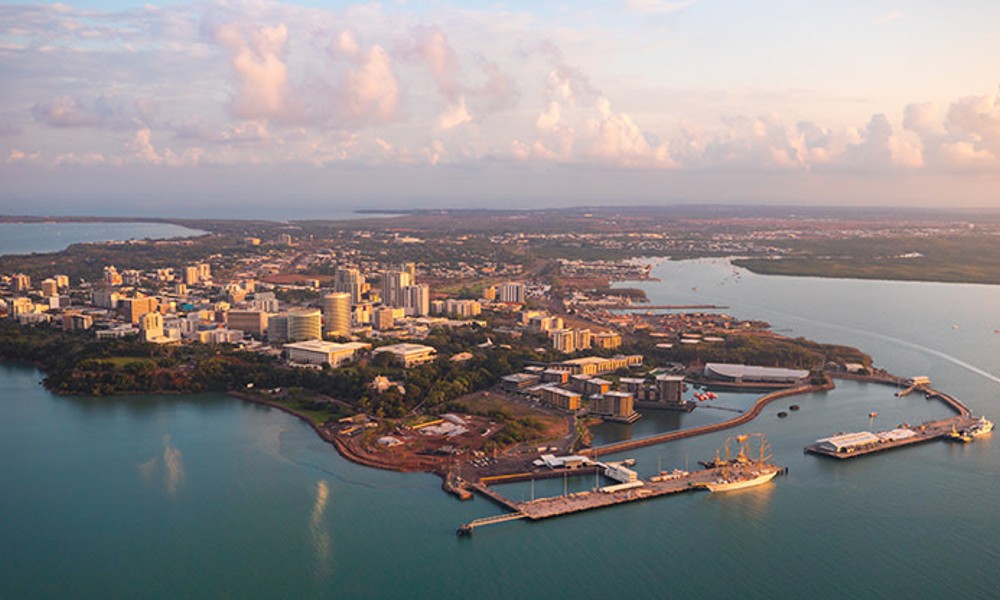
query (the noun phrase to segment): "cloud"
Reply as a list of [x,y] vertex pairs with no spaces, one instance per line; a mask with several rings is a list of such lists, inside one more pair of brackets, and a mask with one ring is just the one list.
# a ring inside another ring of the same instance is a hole
[[43,103],[36,104],[31,111],[33,117],[38,121],[53,127],[69,128],[82,127],[95,127],[101,123],[101,118],[93,111],[85,107],[75,98],[68,96],[62,96]]
[[143,128],[136,132],[132,141],[131,146],[134,151],[136,157],[139,161],[154,164],[159,164],[163,161],[151,143],[152,133],[149,128]]
[[265,26],[246,28],[235,22],[219,26],[215,32],[215,40],[231,52],[231,63],[236,81],[236,91],[230,106],[230,113],[235,117],[243,119],[263,119],[294,120],[301,117],[301,108],[290,98],[291,90],[288,78],[288,68],[284,60],[288,49],[288,29],[284,22],[272,27]]
[[881,16],[873,22],[877,25],[883,25],[900,19],[903,17],[903,13],[896,11],[892,11]]
[[667,144],[653,144],[634,121],[626,114],[612,111],[609,100],[601,96],[596,103],[598,117],[590,122],[589,128],[595,137],[589,151],[595,156],[613,161],[623,166],[646,166],[669,167],[674,165],[670,158]]
[[355,121],[365,121],[388,122],[395,119],[401,95],[400,84],[393,67],[392,57],[381,45],[374,45],[366,50],[350,43],[353,38],[342,33],[337,42],[337,51],[353,63],[344,76],[337,94],[337,100],[346,116]]
[[665,0],[627,0],[626,5],[632,11],[644,14],[665,14],[678,11],[688,7],[696,3],[696,0],[677,1]]
[[467,110],[464,96],[460,96],[457,103],[450,106],[439,118],[439,125],[442,130],[449,130],[472,121],[472,117]]

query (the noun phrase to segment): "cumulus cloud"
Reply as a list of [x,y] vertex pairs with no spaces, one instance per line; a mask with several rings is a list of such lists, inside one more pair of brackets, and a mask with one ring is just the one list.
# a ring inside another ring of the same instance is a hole
[[301,115],[299,107],[292,99],[285,56],[288,49],[288,29],[284,22],[269,28],[265,26],[248,28],[236,23],[228,23],[218,27],[215,32],[215,40],[231,52],[231,64],[236,80],[236,91],[229,109],[233,116],[243,119],[266,119],[293,120]]
[[472,121],[472,117],[467,110],[464,96],[460,96],[457,103],[448,107],[446,111],[439,117],[439,125],[442,130],[449,130]]
[[340,34],[331,47],[334,56],[341,56],[352,64],[344,75],[338,90],[336,99],[345,115],[354,121],[364,121],[389,122],[395,118],[400,99],[400,84],[394,69],[391,55],[381,45],[374,45],[365,50],[359,46],[353,34],[348,32]]

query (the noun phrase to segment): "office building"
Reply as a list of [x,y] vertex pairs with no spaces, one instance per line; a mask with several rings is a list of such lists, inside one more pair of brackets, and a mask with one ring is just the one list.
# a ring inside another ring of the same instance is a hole
[[163,337],[164,329],[163,316],[158,312],[147,312],[140,317],[139,325],[142,336],[145,341],[155,341]]
[[29,275],[23,274],[16,274],[13,279],[14,281],[14,287],[15,291],[20,292],[27,291],[31,289],[31,279]]
[[429,288],[426,284],[407,285],[402,289],[403,303],[403,307],[407,316],[426,316],[430,314],[430,292]]
[[231,310],[226,313],[226,322],[228,328],[242,331],[257,339],[263,339],[264,335],[268,328],[268,314],[262,311],[256,310]]
[[58,285],[55,279],[49,278],[44,280],[43,280],[41,284],[42,296],[46,298],[54,297],[58,295]]
[[388,353],[392,354],[395,360],[405,368],[433,361],[436,357],[436,349],[430,346],[406,343],[402,343],[375,348],[374,354]]
[[404,305],[403,292],[404,288],[411,285],[412,281],[408,272],[397,270],[390,270],[382,272],[381,279],[381,294],[383,305],[401,309]]
[[292,342],[309,340],[322,338],[322,314],[318,309],[306,308],[290,309],[287,316],[287,339]]
[[139,323],[143,315],[157,311],[159,302],[153,297],[137,297],[135,298],[122,298],[119,302],[119,308],[124,318],[134,325]]
[[352,304],[356,304],[360,303],[362,297],[364,285],[364,281],[360,273],[359,269],[351,267],[339,267],[336,271],[334,277],[334,292],[345,293],[350,294],[350,300]]
[[500,285],[500,301],[507,303],[524,303],[525,299],[525,287],[523,283],[513,282],[506,282]]
[[372,325],[377,330],[389,330],[393,328],[395,324],[394,310],[386,305],[381,307],[375,308],[372,314]]
[[324,296],[322,301],[324,325],[324,332],[326,336],[348,336],[351,332],[352,315],[351,308],[351,294],[346,292],[336,292]]
[[198,266],[187,266],[184,270],[184,278],[183,282],[189,286],[197,285],[199,282],[199,270]]
[[279,343],[289,341],[288,332],[288,314],[281,314],[279,315],[271,315],[268,317],[267,338],[270,343]]
[[285,344],[283,347],[288,354],[290,361],[303,364],[328,364],[334,367],[339,367],[353,360],[361,350],[371,348],[370,344],[357,342],[343,343],[335,343],[318,340],[307,341]]

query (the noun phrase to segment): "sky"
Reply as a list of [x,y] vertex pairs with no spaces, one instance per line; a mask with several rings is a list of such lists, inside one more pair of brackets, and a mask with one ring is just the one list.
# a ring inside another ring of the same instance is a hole
[[223,0],[145,4],[117,0],[0,5],[0,213],[280,217],[329,216],[354,208],[533,208],[546,206],[722,203],[1000,208],[1000,11],[1000,3],[977,0],[623,0],[615,2],[298,2]]

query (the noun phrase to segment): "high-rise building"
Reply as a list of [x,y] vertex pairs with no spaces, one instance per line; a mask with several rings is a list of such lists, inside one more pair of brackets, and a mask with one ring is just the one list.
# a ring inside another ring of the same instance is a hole
[[184,272],[184,283],[189,286],[198,284],[200,274],[198,266],[193,265],[185,267]]
[[345,336],[350,335],[352,315],[351,310],[351,303],[352,297],[350,293],[344,292],[334,292],[323,297],[323,303],[324,333],[328,336]]
[[69,287],[69,277],[66,275],[55,275],[54,279],[56,280],[57,286],[61,289],[65,289]]
[[277,313],[279,310],[279,302],[273,292],[256,292],[251,303],[252,308],[270,313]]
[[566,353],[572,353],[576,351],[575,338],[573,330],[563,329],[564,330],[551,331],[550,335],[553,346],[556,350]]
[[372,317],[372,323],[374,328],[378,330],[388,330],[393,328],[395,323],[394,312],[392,308],[384,306],[374,309]]
[[482,311],[482,306],[478,301],[465,299],[447,299],[444,303],[443,311],[450,316],[461,318],[466,318],[480,315]]
[[407,262],[402,265],[402,270],[406,272],[409,276],[411,284],[415,284],[416,280],[415,262]]
[[106,285],[111,286],[120,286],[123,282],[122,277],[114,266],[110,265],[103,268],[103,280]]
[[97,289],[92,292],[92,304],[98,307],[112,310],[117,309],[120,301],[119,294],[109,289]]
[[308,308],[298,308],[289,310],[287,318],[288,330],[287,339],[293,342],[314,339],[322,339],[322,317],[321,313],[318,309]]
[[510,303],[524,303],[525,299],[525,287],[523,283],[515,282],[506,282],[500,285],[500,301]]
[[42,292],[42,296],[47,298],[57,296],[58,294],[58,285],[55,279],[49,278],[42,281],[41,286]]
[[231,310],[226,313],[226,319],[227,327],[230,329],[243,331],[257,339],[262,339],[266,330],[268,329],[268,317],[267,313],[257,310]]
[[142,315],[139,323],[142,334],[144,340],[148,341],[152,341],[163,337],[164,328],[163,317],[159,312],[149,312]]
[[197,265],[198,269],[198,275],[200,281],[207,281],[212,279],[211,271],[211,267],[209,263],[201,263]]
[[669,405],[684,405],[683,397],[684,375],[658,375],[656,378],[656,384],[658,395],[657,402]]
[[351,267],[341,267],[336,270],[334,278],[334,291],[337,292],[350,294],[352,304],[358,304],[361,300],[364,281],[361,276],[359,269]]
[[411,285],[411,281],[408,271],[390,270],[382,273],[381,280],[381,295],[383,304],[391,307],[400,308],[404,306],[403,301],[403,288]]
[[282,314],[278,315],[272,315],[268,317],[267,340],[272,343],[288,341],[288,318],[287,314]]
[[123,316],[128,319],[133,324],[139,324],[141,317],[148,313],[155,312],[158,307],[158,302],[156,298],[152,297],[139,297],[135,298],[122,298],[119,302],[119,308],[122,312]]
[[430,312],[430,292],[429,287],[425,284],[405,286],[402,291],[403,299],[403,307],[407,316],[427,316]]
[[497,291],[495,286],[487,286],[483,288],[482,296],[484,300],[492,301],[496,300]]
[[15,291],[20,292],[27,291],[31,289],[31,279],[29,275],[23,274],[15,274],[14,279]]

